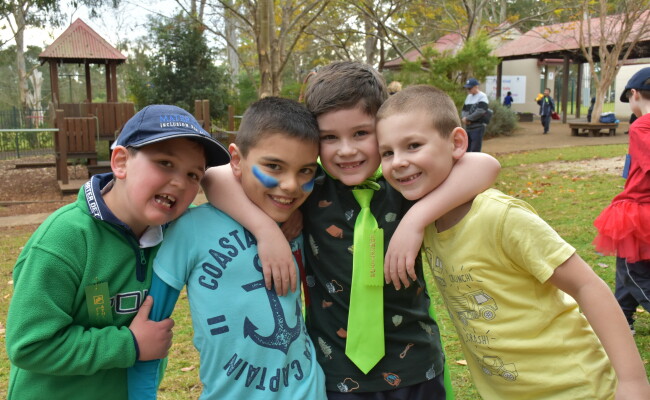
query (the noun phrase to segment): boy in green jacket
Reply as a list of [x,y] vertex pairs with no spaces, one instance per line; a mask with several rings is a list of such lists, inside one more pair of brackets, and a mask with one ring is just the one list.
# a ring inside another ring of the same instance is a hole
[[192,115],[175,106],[153,105],[144,108],[128,121],[114,145],[111,157],[112,173],[93,176],[80,190],[77,201],[56,211],[34,233],[19,256],[13,271],[14,291],[7,318],[6,345],[11,365],[8,399],[127,399],[127,369],[138,360],[150,360],[165,357],[171,344],[173,322],[170,318],[157,323],[148,319],[153,300],[147,297],[151,280],[151,264],[162,238],[162,226],[182,215],[196,195],[206,167],[224,164],[229,161],[228,151],[201,128]]

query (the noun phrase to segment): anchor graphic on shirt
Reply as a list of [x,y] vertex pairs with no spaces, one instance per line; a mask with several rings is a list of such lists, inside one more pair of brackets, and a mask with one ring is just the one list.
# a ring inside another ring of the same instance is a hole
[[[266,292],[272,312],[275,323],[273,332],[267,336],[263,336],[257,333],[258,327],[246,316],[244,323],[244,337],[250,337],[257,344],[264,347],[277,349],[287,354],[289,346],[299,337],[301,328],[300,323],[300,303],[296,300],[296,309],[295,313],[297,322],[294,327],[288,326],[285,315],[275,290],[266,290],[263,279],[241,286],[245,291],[249,292],[256,289],[263,288]],[[257,254],[254,261],[255,268],[261,272],[261,266]]]

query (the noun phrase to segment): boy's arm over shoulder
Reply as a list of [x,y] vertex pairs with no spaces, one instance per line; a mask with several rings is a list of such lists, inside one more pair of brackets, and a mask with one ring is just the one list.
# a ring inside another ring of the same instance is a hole
[[404,216],[390,240],[384,263],[386,284],[392,282],[398,290],[401,286],[400,280],[407,288],[410,284],[408,278],[417,279],[414,268],[415,260],[419,253],[426,227],[451,210],[471,200],[478,194],[489,188],[494,182],[500,171],[500,163],[493,157],[484,153],[465,153],[454,166],[445,181],[434,190],[414,204]]
[[607,284],[576,254],[557,267],[548,281],[574,298],[601,342],[609,358],[616,373],[619,383],[617,389],[616,399],[650,399],[650,388],[643,363],[625,318],[615,298]]
[[248,199],[240,183],[233,174],[230,165],[226,165],[208,169],[202,181],[203,188],[210,203],[230,216],[251,232],[257,239],[258,252],[262,266],[266,288],[270,290],[275,282],[276,293],[283,295],[290,290],[295,291],[297,286],[297,277],[295,269],[293,256],[289,245],[277,223]]

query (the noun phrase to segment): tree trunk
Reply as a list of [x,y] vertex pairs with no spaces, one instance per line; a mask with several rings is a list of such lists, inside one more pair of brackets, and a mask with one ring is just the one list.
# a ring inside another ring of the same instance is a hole
[[14,12],[14,16],[17,28],[15,36],[16,48],[16,62],[19,81],[18,84],[20,104],[22,108],[26,108],[26,95],[28,90],[24,52],[24,40],[25,18],[24,10],[22,8],[22,4],[17,4]]
[[258,48],[258,58],[260,70],[260,89],[259,96],[262,98],[273,94],[273,80],[271,70],[271,31],[272,27],[271,14],[273,6],[273,0],[260,0],[258,3],[258,14],[259,28],[257,44]]
[[233,12],[226,7],[224,11],[225,27],[225,35],[227,43],[227,58],[232,82],[236,84],[239,74],[239,59],[236,48],[237,44],[236,17]]
[[366,33],[364,43],[365,59],[367,64],[371,65],[375,64],[377,41],[377,36],[371,33],[377,33],[370,18],[365,14],[362,15],[364,26],[364,32]]

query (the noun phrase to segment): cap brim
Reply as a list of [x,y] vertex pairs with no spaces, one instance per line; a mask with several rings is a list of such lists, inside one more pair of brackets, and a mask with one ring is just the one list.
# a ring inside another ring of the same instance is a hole
[[627,94],[630,89],[629,88],[625,88],[620,97],[620,101],[624,103],[629,103],[629,98],[628,100]]
[[230,162],[230,154],[226,148],[217,140],[203,135],[187,133],[188,134],[173,134],[166,132],[165,136],[160,136],[152,138],[149,140],[139,142],[135,144],[130,144],[129,147],[139,148],[147,145],[166,140],[178,138],[185,138],[197,140],[201,142],[205,149],[206,159],[206,167],[212,167],[226,164]]

